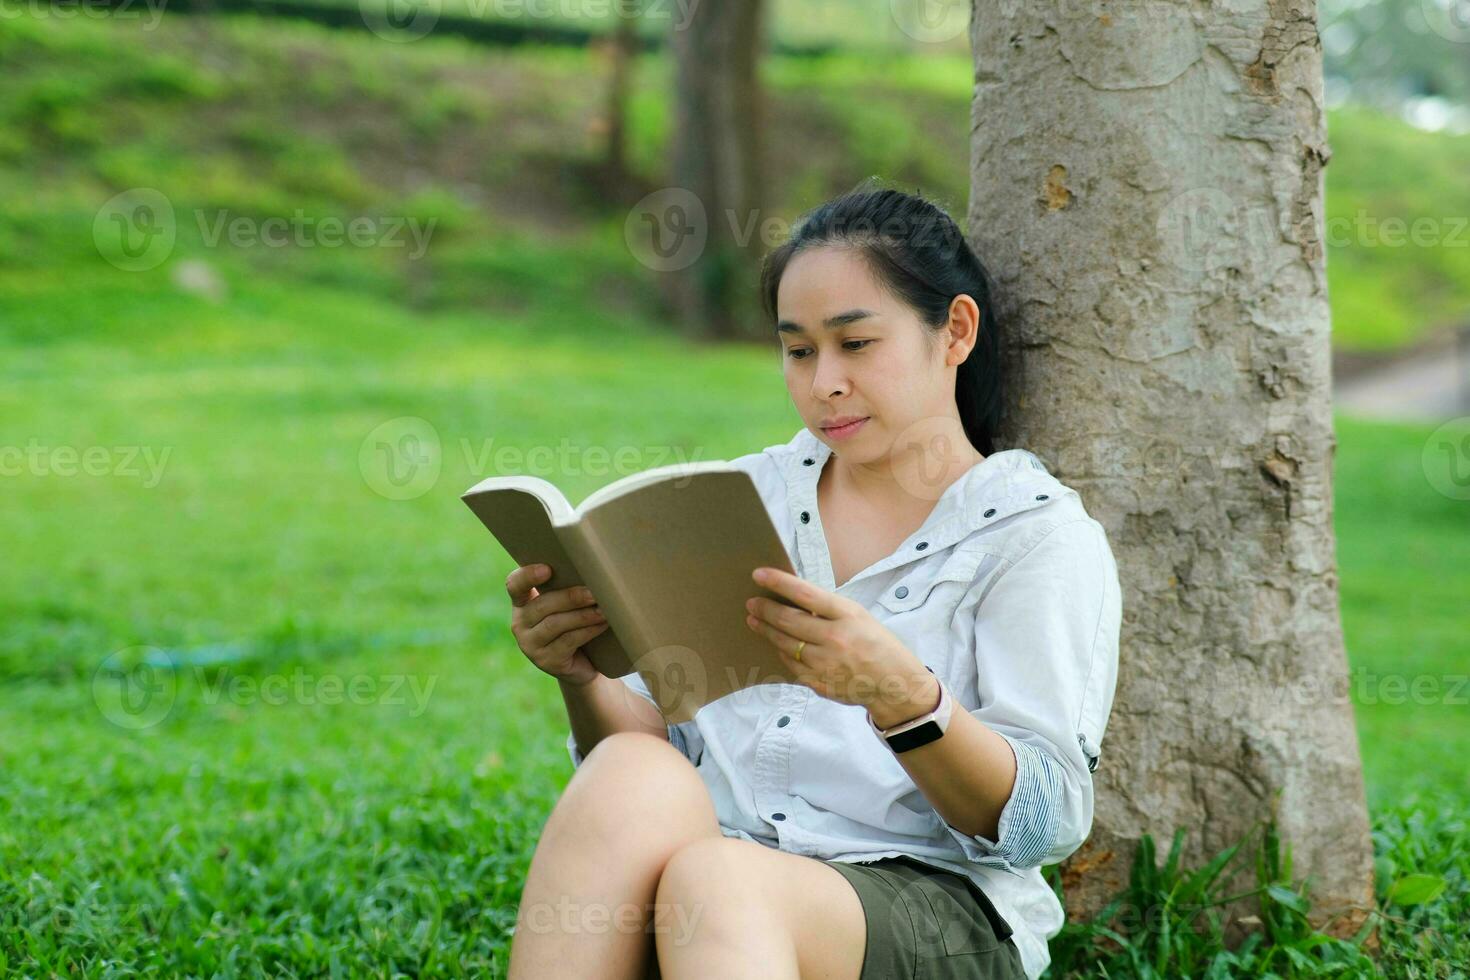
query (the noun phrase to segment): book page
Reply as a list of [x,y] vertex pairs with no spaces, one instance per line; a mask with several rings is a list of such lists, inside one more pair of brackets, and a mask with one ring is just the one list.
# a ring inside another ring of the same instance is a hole
[[[541,591],[552,591],[585,584],[602,606],[611,626],[583,647],[592,663],[607,676],[621,676],[631,670],[629,656],[621,644],[614,610],[605,606],[606,574],[596,567],[597,556],[580,541],[584,535],[563,495],[552,485],[535,477],[500,477],[482,481],[461,497],[517,565],[550,564],[553,576],[537,588]],[[553,513],[560,514],[566,524],[553,524]],[[627,612],[618,609],[617,616],[627,623]]]
[[692,461],[653,468],[629,475],[590,493],[575,509],[578,518],[608,502],[652,484],[673,481],[682,488],[695,474],[709,472],[732,472],[738,469],[727,461]]
[[794,570],[749,474],[737,468],[706,468],[684,480],[649,483],[608,499],[583,515],[582,526],[594,540],[638,619],[635,646],[626,651],[667,719],[672,723],[687,720],[704,704],[754,684],[794,681],[770,643],[745,626],[745,599],[757,595],[787,601],[756,584],[749,576],[757,566]]

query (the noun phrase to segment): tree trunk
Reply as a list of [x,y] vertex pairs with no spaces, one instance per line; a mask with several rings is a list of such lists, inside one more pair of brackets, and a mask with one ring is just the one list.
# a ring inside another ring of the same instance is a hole
[[615,12],[616,23],[608,42],[609,79],[605,112],[606,123],[603,168],[604,187],[619,189],[618,198],[629,183],[629,168],[627,156],[627,104],[632,82],[632,67],[637,54],[636,17]]
[[1126,881],[1136,842],[1147,831],[1165,851],[1175,828],[1187,828],[1186,857],[1197,865],[1242,838],[1274,811],[1297,878],[1311,874],[1314,920],[1342,936],[1360,925],[1372,900],[1372,852],[1339,617],[1332,514],[1329,314],[1323,247],[1322,170],[1328,158],[1314,0],[1234,0],[1213,3],[997,0],[973,5],[974,65],[970,240],[997,280],[1006,337],[1007,420],[1003,444],[1037,451],[1106,527],[1119,561],[1125,611],[1119,685],[1096,779],[1096,810],[1092,838],[1062,869],[1070,915],[1086,918]]
[[691,9],[688,23],[675,27],[672,44],[676,61],[676,106],[671,169],[672,184],[690,199],[691,221],[704,227],[707,237],[696,261],[663,277],[674,314],[691,333],[714,337],[749,337],[757,328],[756,308],[758,265],[763,245],[760,229],[762,194],[761,137],[764,121],[758,75],[759,61],[765,45],[761,0],[700,4]]

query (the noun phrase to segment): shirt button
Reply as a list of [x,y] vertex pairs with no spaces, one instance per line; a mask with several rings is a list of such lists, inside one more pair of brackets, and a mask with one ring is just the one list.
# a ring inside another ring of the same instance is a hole
[[983,516],[987,518],[992,517],[996,512],[994,508],[990,508],[985,511]]
[[909,593],[909,589],[905,586],[900,586],[895,591],[895,597],[901,599],[905,598]]
[[925,550],[928,546],[928,542],[919,542],[916,546],[916,550],[921,551]]
[[809,523],[810,515],[808,511],[803,511],[800,515],[800,519],[803,524]]
[[789,716],[783,716],[778,720],[777,725],[779,727],[785,727],[789,722]]
[[1049,495],[1045,494],[1039,494],[1034,498],[1039,501],[1048,499]]
[[772,813],[772,819],[778,821],[783,821],[786,819],[786,815],[780,812]]

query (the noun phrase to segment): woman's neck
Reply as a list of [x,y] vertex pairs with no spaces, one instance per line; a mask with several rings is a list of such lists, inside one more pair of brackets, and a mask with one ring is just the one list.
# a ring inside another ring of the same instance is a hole
[[876,510],[900,513],[923,511],[927,513],[949,487],[985,458],[961,433],[957,443],[954,438],[942,434],[912,443],[906,448],[897,447],[885,458],[869,463],[847,464],[835,453],[831,476],[833,489],[854,495]]

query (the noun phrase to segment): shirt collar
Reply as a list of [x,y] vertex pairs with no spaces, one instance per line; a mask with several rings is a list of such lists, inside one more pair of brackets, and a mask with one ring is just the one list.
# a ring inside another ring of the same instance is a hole
[[[981,529],[1012,515],[1051,504],[1077,492],[1060,483],[1033,452],[1016,447],[987,455],[946,488],[925,522],[887,559],[872,566],[863,575],[876,573],[945,549]],[[781,461],[790,501],[796,510],[815,509],[818,477],[833,451],[804,426],[790,441]],[[922,552],[915,548],[919,541],[927,544]]]

